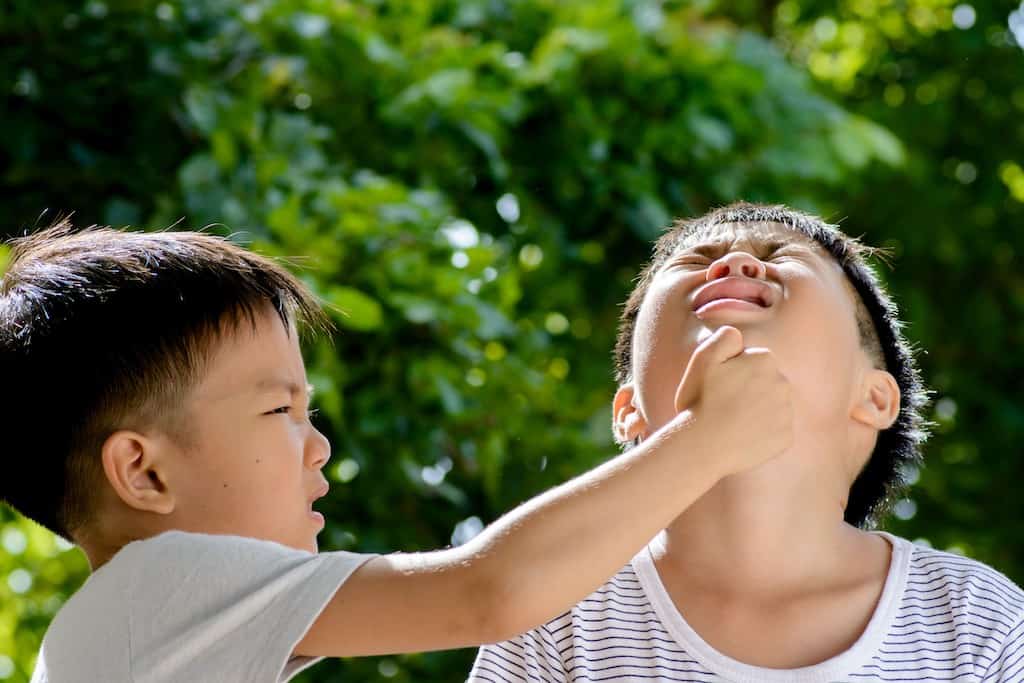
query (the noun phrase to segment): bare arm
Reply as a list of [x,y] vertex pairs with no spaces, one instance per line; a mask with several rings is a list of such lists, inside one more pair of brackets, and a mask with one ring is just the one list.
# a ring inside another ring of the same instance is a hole
[[719,470],[708,461],[687,455],[700,452],[699,435],[685,423],[671,427],[627,453],[528,502],[499,519],[469,543],[456,548],[428,553],[387,555],[370,561],[347,580],[296,650],[298,654],[352,656],[473,646],[505,639],[538,625],[580,600],[615,573],[639,549],[719,479]]
[[[736,437],[722,438],[724,422],[696,411],[686,411],[634,449],[526,503],[499,519],[472,541],[458,548],[421,554],[398,554],[372,559],[345,582],[296,649],[296,654],[323,656],[355,656],[464,647],[503,640],[530,629],[561,613],[601,585],[664,527],[740,463],[720,449]],[[742,352],[742,341],[716,338],[695,355],[683,383],[694,374],[694,364],[719,364]],[[749,407],[760,377],[737,377],[733,389]],[[746,455],[746,468],[779,452]]]

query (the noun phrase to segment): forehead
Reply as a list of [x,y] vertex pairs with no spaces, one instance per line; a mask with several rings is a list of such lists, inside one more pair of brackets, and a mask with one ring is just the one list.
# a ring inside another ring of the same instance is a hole
[[676,251],[708,244],[748,244],[753,245],[776,244],[796,244],[814,249],[820,252],[824,251],[817,242],[800,231],[782,223],[761,221],[739,223],[735,222],[714,224],[701,226],[682,237],[676,246]]
[[217,400],[277,388],[306,388],[305,370],[296,329],[294,323],[285,324],[273,309],[268,307],[257,314],[254,320],[242,319],[237,324],[226,328],[215,341],[202,378],[195,394],[198,399]]

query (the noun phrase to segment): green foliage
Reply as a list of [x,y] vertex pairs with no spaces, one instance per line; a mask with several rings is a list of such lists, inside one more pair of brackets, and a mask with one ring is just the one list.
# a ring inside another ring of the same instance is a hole
[[[1024,558],[1013,521],[1024,513],[1012,490],[1019,468],[1012,445],[1024,438],[1024,417],[1012,379],[1021,368],[1012,350],[1024,342],[1024,284],[1019,273],[1021,193],[1021,129],[1011,116],[1024,102],[1009,61],[1023,56],[994,32],[1011,7],[979,5],[974,30],[953,29],[950,3],[915,2],[908,20],[886,3],[784,1],[767,15],[741,4],[622,1],[416,0],[365,3],[281,0],[188,2],[20,3],[0,19],[0,71],[14,87],[6,99],[0,191],[11,234],[36,224],[41,211],[76,211],[76,223],[211,226],[265,253],[286,258],[325,301],[341,330],[334,341],[310,344],[306,354],[323,426],[334,446],[324,548],[375,551],[444,547],[460,532],[613,453],[609,430],[610,352],[618,310],[655,234],[673,218],[738,198],[787,202],[843,222],[848,231],[892,248],[897,269],[887,275],[911,322],[910,336],[928,351],[926,373],[936,388],[938,434],[914,494],[918,515],[893,525],[899,532],[964,550],[1024,579]],[[0,675],[9,657],[12,681],[25,681],[48,617],[85,577],[84,558],[5,510],[0,518]],[[472,655],[469,651],[323,663],[303,680],[462,680]],[[25,582],[20,570],[35,578],[27,592],[7,594]]]
[[31,665],[47,625],[63,603],[79,587],[89,568],[81,551],[33,523],[18,517],[6,507],[0,507],[0,576],[4,579],[0,584],[0,679],[28,680],[31,674]]

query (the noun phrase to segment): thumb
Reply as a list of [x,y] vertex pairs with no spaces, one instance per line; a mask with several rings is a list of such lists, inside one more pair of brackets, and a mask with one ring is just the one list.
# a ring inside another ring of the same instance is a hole
[[698,400],[705,376],[711,367],[721,364],[742,353],[744,349],[742,333],[736,327],[722,326],[699,345],[693,354],[678,388],[675,398],[675,408],[678,413],[689,408]]

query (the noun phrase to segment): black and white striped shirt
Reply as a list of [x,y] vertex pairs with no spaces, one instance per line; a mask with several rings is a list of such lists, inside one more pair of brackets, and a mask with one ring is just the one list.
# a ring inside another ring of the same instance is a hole
[[893,544],[892,562],[882,595],[865,632],[850,649],[818,665],[789,670],[767,669],[744,664],[715,651],[686,623],[662,585],[648,547],[600,589],[551,622],[510,641],[481,648],[469,680],[474,683],[528,681],[541,683],[621,681],[716,683],[820,683],[928,682],[947,681],[995,683],[1024,683],[1024,592],[1002,574],[974,560],[913,544],[888,534],[881,534]]

